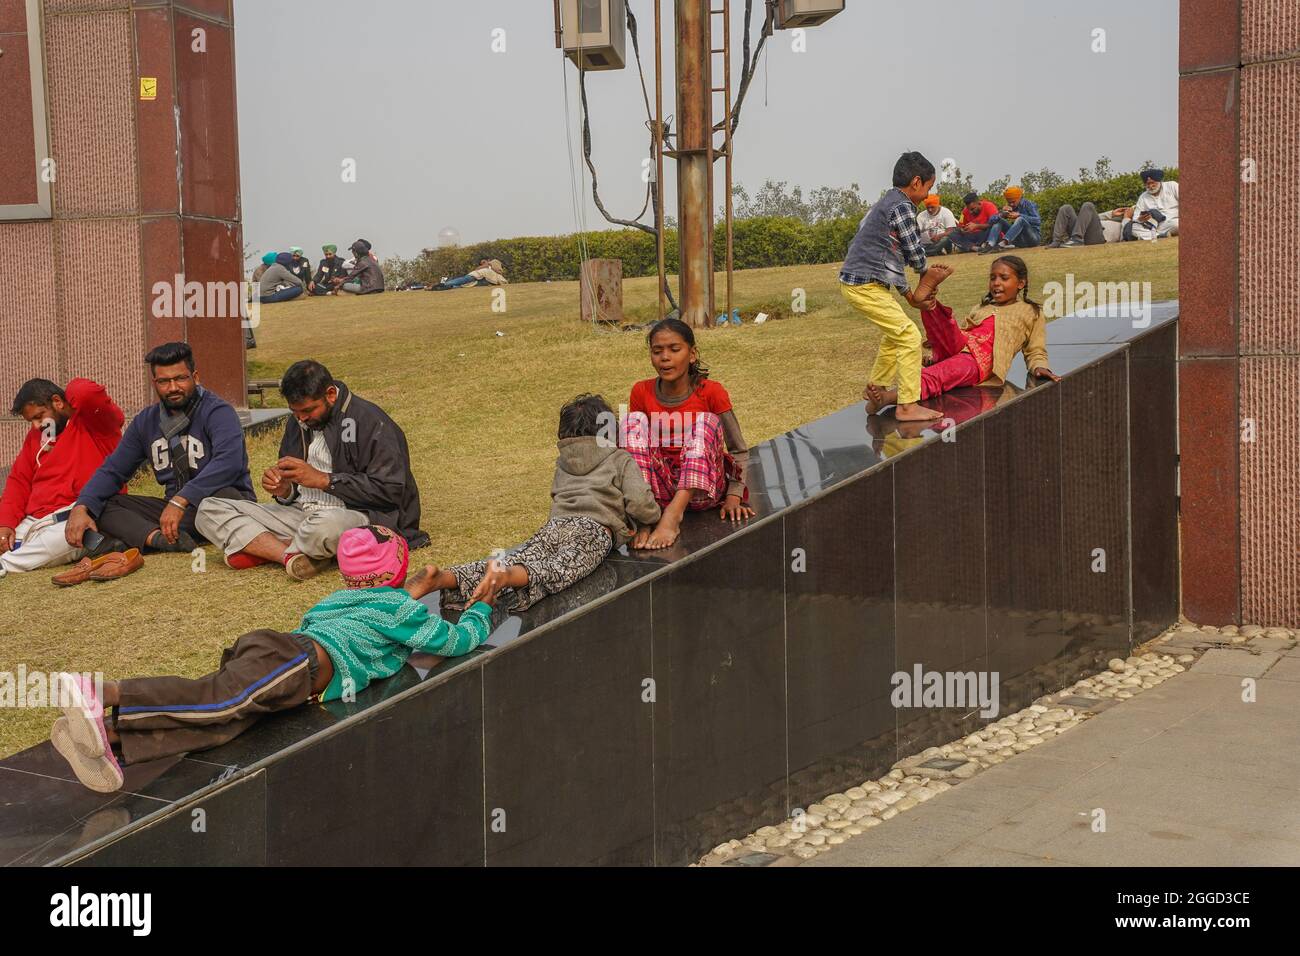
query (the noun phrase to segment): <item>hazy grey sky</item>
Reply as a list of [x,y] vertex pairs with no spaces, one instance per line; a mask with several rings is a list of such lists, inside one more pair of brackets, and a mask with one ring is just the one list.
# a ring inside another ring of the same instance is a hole
[[[313,257],[325,241],[345,245],[363,235],[381,256],[415,254],[449,226],[466,241],[575,231],[570,158],[581,169],[575,70],[555,47],[550,0],[235,0],[241,176],[246,242],[262,251],[301,244]],[[1048,167],[1068,176],[1106,154],[1118,170],[1134,169],[1145,159],[1173,163],[1177,155],[1178,0],[928,0],[924,3],[848,0],[846,12],[807,33],[807,52],[792,52],[789,32],[772,37],[745,105],[736,142],[735,180],[753,189],[769,177],[809,187],[858,183],[869,197],[885,186],[899,152],[918,148],[936,163],[950,156],[982,186],[1000,176]],[[648,149],[644,107],[634,62],[625,71],[588,74],[595,160],[605,204],[616,216],[633,217],[645,198],[640,164]],[[653,0],[629,0],[641,26],[643,56],[653,98]],[[675,113],[672,73],[672,0],[665,0],[665,114]],[[734,71],[739,74],[743,0],[732,0]],[[583,176],[587,228],[608,228],[591,203]],[[568,76],[572,154],[566,136],[564,78]],[[666,159],[669,213],[675,201],[673,164]],[[343,160],[356,160],[356,183],[342,182]],[[506,53],[492,52],[495,28],[505,29]],[[1093,30],[1105,29],[1106,52],[1093,52]]]

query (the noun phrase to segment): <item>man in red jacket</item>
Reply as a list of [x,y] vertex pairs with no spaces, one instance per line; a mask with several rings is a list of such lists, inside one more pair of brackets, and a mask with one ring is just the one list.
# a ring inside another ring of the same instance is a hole
[[103,387],[88,379],[73,379],[65,390],[45,379],[32,379],[23,385],[14,401],[11,413],[25,418],[32,426],[10,471],[0,501],[0,578],[8,572],[28,571],[77,560],[83,551],[67,544],[63,524],[82,487],[118,444],[125,416]]

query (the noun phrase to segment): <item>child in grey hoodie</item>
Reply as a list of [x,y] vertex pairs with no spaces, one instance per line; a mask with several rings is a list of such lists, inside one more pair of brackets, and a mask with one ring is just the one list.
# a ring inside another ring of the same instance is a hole
[[596,569],[613,548],[626,544],[642,526],[655,526],[661,511],[634,458],[617,444],[617,419],[602,397],[584,393],[561,408],[558,435],[559,455],[551,491],[552,505],[549,520],[529,540],[506,555],[444,569],[435,568],[434,587],[444,591],[443,607],[462,607],[483,581],[492,596],[482,598],[490,603],[504,590],[498,605],[507,610],[522,611],[544,597],[570,587]]

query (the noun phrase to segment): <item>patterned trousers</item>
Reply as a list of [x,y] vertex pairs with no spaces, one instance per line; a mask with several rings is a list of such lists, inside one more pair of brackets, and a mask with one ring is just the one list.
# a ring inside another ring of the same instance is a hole
[[[610,532],[593,519],[579,516],[550,519],[527,541],[506,555],[505,563],[525,567],[530,583],[522,592],[512,588],[502,590],[499,605],[505,610],[522,611],[546,596],[568,588],[595,570],[610,552],[613,542]],[[443,604],[448,607],[463,607],[485,574],[487,559],[448,568],[458,581],[457,590],[445,592]]]
[[679,490],[690,489],[693,494],[687,510],[704,510],[718,506],[725,495],[729,480],[739,476],[734,460],[725,450],[725,436],[718,416],[708,412],[694,414],[690,427],[683,428],[680,454],[676,448],[668,449],[655,440],[656,432],[644,418],[630,416],[625,438],[626,449],[637,463],[657,502],[665,507]]

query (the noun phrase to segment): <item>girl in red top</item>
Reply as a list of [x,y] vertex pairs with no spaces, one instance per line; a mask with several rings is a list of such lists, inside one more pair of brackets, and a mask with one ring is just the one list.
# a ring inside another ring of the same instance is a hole
[[667,548],[677,540],[683,513],[719,507],[722,520],[740,521],[755,514],[744,502],[748,497],[744,479],[749,453],[725,388],[708,378],[708,369],[700,361],[692,328],[677,319],[664,319],[653,326],[647,338],[657,377],[635,383],[629,401],[629,413],[623,427],[623,443],[638,464],[663,513],[655,528],[640,530],[631,543],[632,548]]

